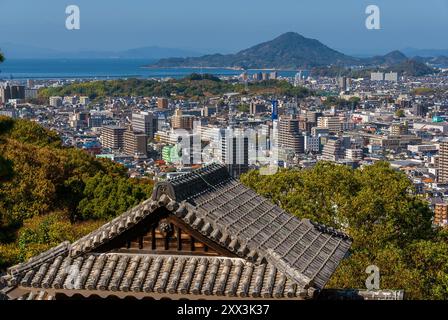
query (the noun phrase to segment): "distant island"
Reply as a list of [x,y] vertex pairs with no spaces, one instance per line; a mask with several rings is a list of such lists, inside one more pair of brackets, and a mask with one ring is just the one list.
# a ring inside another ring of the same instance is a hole
[[[429,57],[414,59],[410,59],[400,51],[394,51],[383,56],[376,56],[368,58],[360,58],[349,56],[330,48],[317,40],[308,38],[294,32],[287,32],[272,40],[254,46],[233,54],[215,54],[196,57],[189,57],[165,58],[144,67],[151,68],[212,68],[257,69],[296,70],[302,68],[319,68],[331,66],[336,66],[342,68],[355,67],[362,67],[369,70],[378,69],[389,71],[403,72],[409,75],[422,75],[434,73],[434,69],[425,64],[435,59]],[[437,61],[446,61],[446,57],[439,57]]]

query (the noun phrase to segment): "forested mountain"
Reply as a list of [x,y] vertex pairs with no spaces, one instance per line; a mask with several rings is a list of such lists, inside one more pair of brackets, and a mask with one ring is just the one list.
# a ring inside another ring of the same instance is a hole
[[418,76],[433,73],[433,69],[421,62],[410,59],[400,51],[393,51],[383,56],[376,56],[369,58],[358,58],[349,56],[330,48],[319,41],[314,39],[307,38],[297,33],[292,32],[288,32],[272,40],[254,46],[234,54],[229,54],[225,55],[219,54],[207,55],[200,57],[178,58],[172,58],[162,59],[148,67],[222,67],[248,69],[288,69],[292,70],[302,68],[320,68],[330,66],[335,66],[342,68],[353,66],[363,66],[370,70],[370,68],[378,68],[390,70],[403,70],[407,75]]
[[350,57],[328,47],[317,40],[304,37],[298,33],[288,32],[270,41],[265,42],[239,52],[235,54],[222,55],[220,54],[208,55],[200,57],[162,59],[152,66],[161,67],[191,66],[196,67],[231,67],[254,68],[267,68],[290,69],[332,64],[356,64],[360,59]]

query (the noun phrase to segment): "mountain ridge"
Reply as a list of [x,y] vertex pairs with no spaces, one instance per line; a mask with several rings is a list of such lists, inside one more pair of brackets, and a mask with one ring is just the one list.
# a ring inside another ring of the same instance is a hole
[[6,57],[10,57],[16,59],[28,59],[32,58],[43,59],[64,59],[81,58],[85,59],[106,58],[149,59],[160,59],[177,55],[182,57],[195,56],[199,56],[203,54],[196,51],[176,48],[168,48],[156,46],[147,46],[123,50],[111,51],[107,50],[103,51],[87,50],[82,50],[75,52],[70,52],[27,45],[6,42],[0,44],[0,48]]
[[[211,54],[198,57],[187,57],[165,58],[147,66],[157,68],[184,67],[216,67],[248,69],[274,69],[281,70],[330,66],[354,66],[377,67],[388,68],[396,65],[405,64],[407,60],[412,60],[402,52],[397,50],[391,52],[385,55],[379,55],[367,58],[362,58],[350,56],[329,47],[315,39],[307,38],[295,32],[287,32],[275,38],[250,47],[233,54]],[[423,69],[423,61],[414,61],[418,64],[422,64],[421,69]]]
[[191,67],[223,67],[246,68],[256,68],[260,69],[267,68],[285,69],[306,66],[312,67],[332,63],[335,61],[339,63],[357,63],[360,59],[348,56],[330,48],[317,40],[305,37],[295,32],[287,32],[269,41],[264,42],[242,50],[234,54],[218,54],[206,55],[201,57],[175,58],[162,59],[151,66],[158,67],[175,67],[180,65]]

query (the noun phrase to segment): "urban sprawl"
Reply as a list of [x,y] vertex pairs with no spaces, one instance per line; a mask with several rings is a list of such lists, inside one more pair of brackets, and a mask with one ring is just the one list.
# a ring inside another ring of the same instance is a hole
[[237,177],[250,169],[265,168],[308,168],[320,161],[329,161],[355,168],[366,166],[378,161],[388,161],[393,167],[406,173],[415,186],[414,192],[425,198],[434,212],[434,224],[444,226],[448,224],[448,100],[448,78],[439,74],[425,77],[408,77],[395,73],[372,73],[369,79],[311,77],[308,71],[302,70],[293,78],[282,78],[275,72],[246,73],[233,77],[221,77],[222,81],[245,85],[275,79],[285,80],[296,86],[304,87],[316,93],[304,98],[276,95],[259,95],[230,92],[222,95],[192,100],[179,99],[176,95],[146,97],[142,96],[105,97],[100,103],[85,96],[51,96],[45,104],[34,102],[40,89],[95,80],[54,80],[0,81],[0,115],[31,120],[59,133],[65,145],[82,149],[99,158],[108,158],[127,167],[132,178],[164,180],[190,171],[204,164],[215,162],[226,164],[232,176]]

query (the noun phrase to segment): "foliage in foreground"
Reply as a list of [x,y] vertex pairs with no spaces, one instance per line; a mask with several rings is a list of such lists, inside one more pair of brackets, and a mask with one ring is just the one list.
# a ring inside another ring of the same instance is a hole
[[29,121],[0,117],[0,269],[23,260],[65,240],[73,240],[99,226],[99,223],[108,220],[150,196],[152,188],[152,182],[127,178],[125,167],[106,160],[96,159],[80,150],[63,147],[57,134]]
[[448,238],[446,232],[432,228],[432,214],[426,203],[417,196],[412,193],[413,187],[408,178],[402,173],[394,170],[386,163],[381,163],[355,170],[347,167],[324,162],[320,162],[313,169],[299,170],[283,170],[274,175],[266,176],[260,175],[258,171],[253,171],[241,177],[242,182],[264,196],[270,199],[287,211],[301,218],[306,218],[344,230],[354,239],[349,257],[343,260],[327,286],[341,288],[365,288],[365,281],[368,275],[364,272],[368,265],[376,265],[380,268],[381,278],[380,288],[389,289],[404,289],[408,299],[448,299]]

